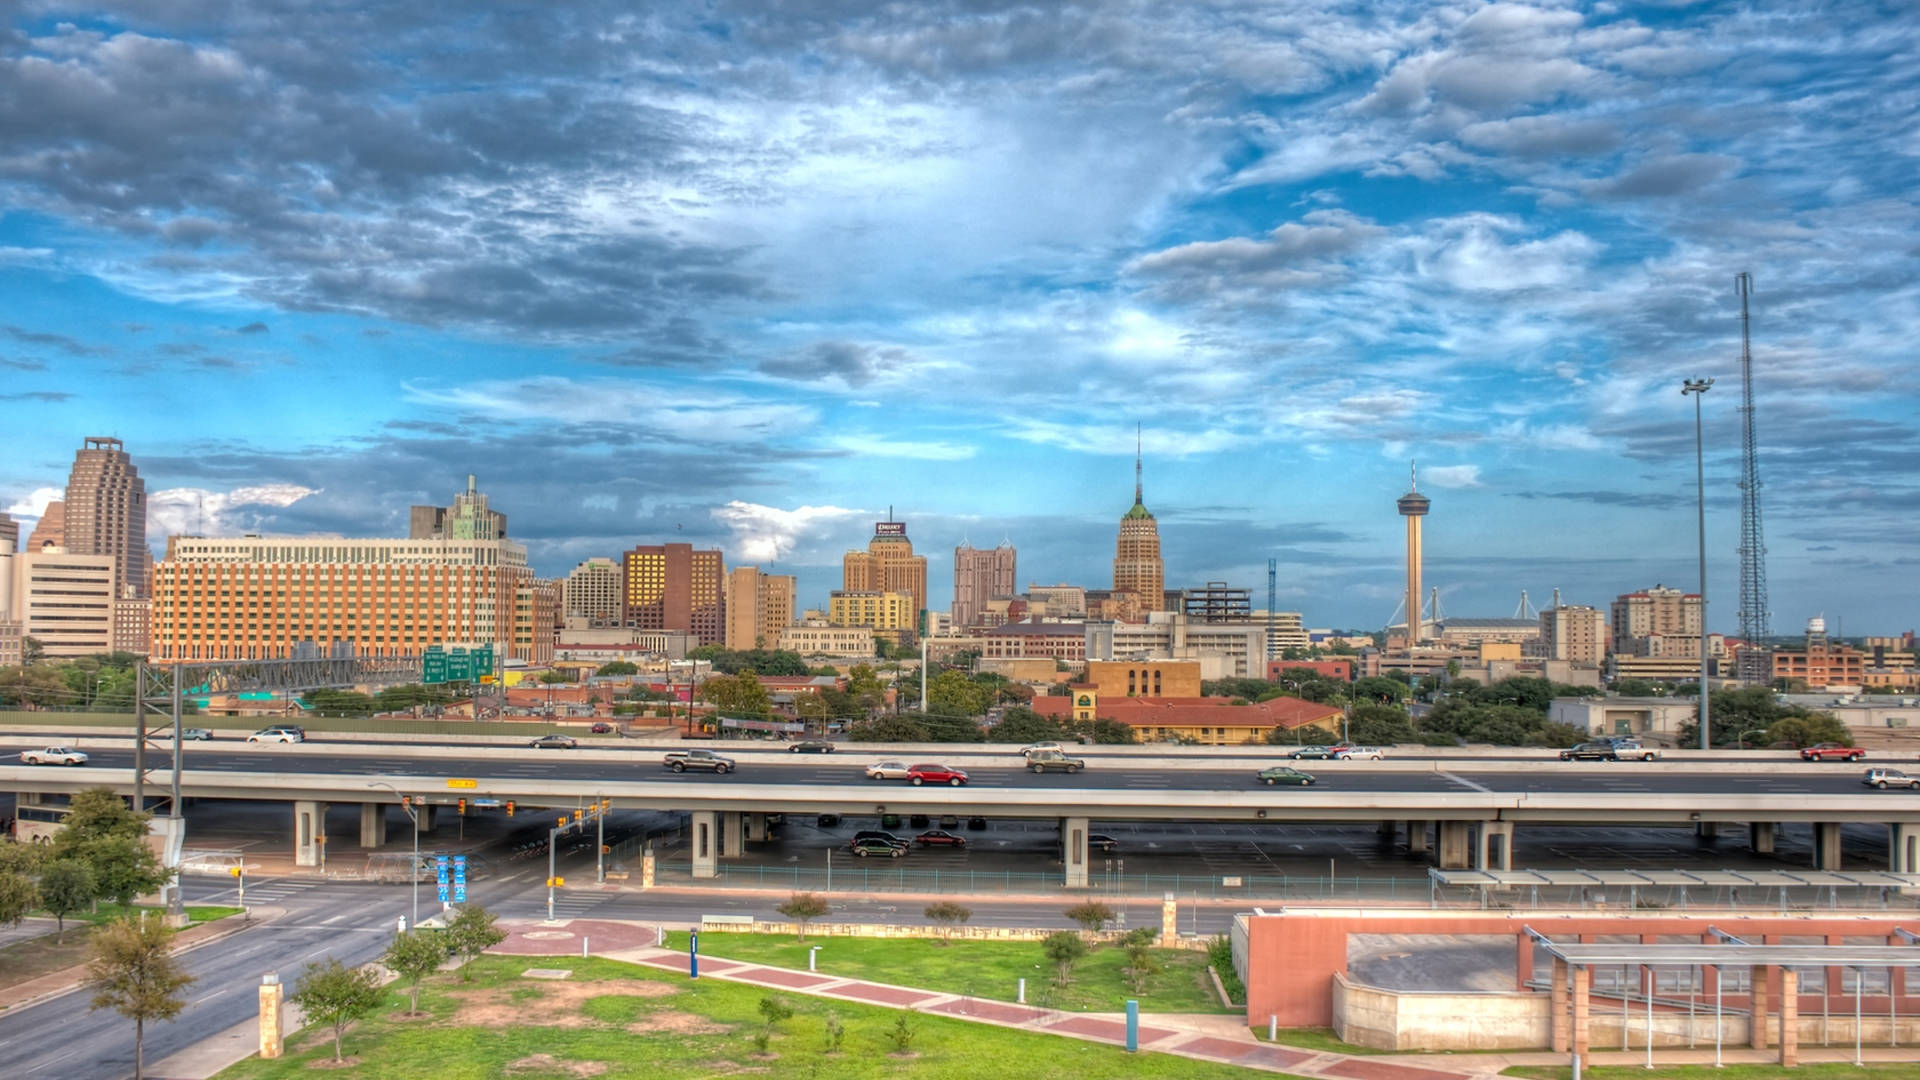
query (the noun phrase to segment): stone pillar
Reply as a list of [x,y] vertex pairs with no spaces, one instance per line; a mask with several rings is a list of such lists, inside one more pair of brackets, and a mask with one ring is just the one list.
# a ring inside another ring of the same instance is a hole
[[422,834],[434,832],[436,825],[435,806],[428,804],[417,803],[414,807],[416,827]]
[[1754,822],[1749,824],[1749,841],[1750,851],[1754,854],[1773,854],[1775,850],[1775,837],[1776,825],[1772,822]]
[[654,888],[656,871],[656,858],[652,848],[649,844],[643,851],[641,862],[641,880],[640,887],[644,890]]
[[1778,1064],[1783,1067],[1791,1067],[1797,1065],[1798,972],[1790,968],[1782,968],[1780,994],[1778,1011],[1779,1015]]
[[1178,903],[1175,893],[1167,893],[1163,895],[1161,934],[1161,946],[1172,947],[1178,943]]
[[1442,869],[1467,869],[1471,864],[1473,854],[1471,840],[1472,823],[1463,821],[1440,821],[1438,825],[1438,866]]
[[692,862],[691,876],[696,879],[714,879],[717,875],[719,833],[718,820],[719,814],[713,811],[693,811],[690,816],[690,847]]
[[284,989],[276,972],[263,975],[259,991],[259,1056],[264,1059],[278,1058],[282,1055],[284,1043],[284,1010],[283,1001]]
[[750,842],[766,842],[769,838],[769,832],[767,822],[768,815],[763,812],[746,812],[745,817],[745,841]]
[[1510,871],[1512,867],[1511,850],[1513,835],[1513,823],[1506,821],[1480,822],[1475,853],[1475,869],[1495,871]]
[[1710,821],[1700,821],[1695,824],[1696,836],[1698,840],[1711,843],[1717,839],[1718,827],[1718,822]]
[[1407,821],[1408,853],[1425,853],[1430,850],[1429,833],[1428,834],[1429,823],[1425,821]]
[[1842,869],[1841,823],[1836,822],[1819,822],[1813,824],[1813,854],[1812,867],[1817,870],[1838,871]]
[[1086,888],[1089,883],[1089,859],[1087,838],[1089,829],[1089,819],[1085,817],[1065,817],[1060,819],[1060,829],[1063,854],[1064,886],[1068,888]]
[[384,803],[367,802],[361,804],[360,845],[363,849],[375,849],[384,845],[386,820]]
[[1570,1047],[1571,1019],[1569,1012],[1569,969],[1565,961],[1556,956],[1553,961],[1550,995],[1550,1049],[1556,1053],[1567,1053]]
[[1763,965],[1751,965],[1749,974],[1751,1005],[1751,1035],[1750,1044],[1753,1049],[1764,1050],[1768,1044],[1767,1022],[1769,1005],[1768,998],[1770,968]]
[[1523,933],[1516,935],[1516,955],[1515,978],[1516,990],[1525,992],[1533,975],[1534,965],[1534,940],[1530,935]]
[[725,858],[735,858],[744,853],[744,813],[735,811],[721,812],[720,843],[718,849],[719,856]]
[[1889,871],[1897,873],[1914,873],[1916,865],[1920,865],[1920,827],[1906,824],[1889,824],[1888,829],[1889,859]]
[[300,867],[317,867],[321,865],[322,857],[321,850],[324,843],[326,803],[311,801],[295,801],[294,806],[295,828],[295,866]]
[[1590,1040],[1590,1009],[1591,969],[1583,965],[1574,968],[1571,988],[1572,998],[1572,1051],[1584,1061],[1589,1056]]

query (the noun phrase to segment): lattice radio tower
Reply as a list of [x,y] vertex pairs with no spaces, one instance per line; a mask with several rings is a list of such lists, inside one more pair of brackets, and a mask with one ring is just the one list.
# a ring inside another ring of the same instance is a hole
[[1743,424],[1743,471],[1739,486],[1742,494],[1740,594],[1739,621],[1744,647],[1739,654],[1738,676],[1748,684],[1770,684],[1772,677],[1771,655],[1766,643],[1770,635],[1760,480],[1757,457],[1756,412],[1750,342],[1749,298],[1752,287],[1751,274],[1743,272],[1736,275],[1736,289],[1741,304],[1743,402],[1741,409]]

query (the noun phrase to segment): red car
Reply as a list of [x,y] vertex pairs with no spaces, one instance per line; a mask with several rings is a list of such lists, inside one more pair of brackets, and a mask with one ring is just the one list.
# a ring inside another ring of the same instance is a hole
[[1858,761],[1865,757],[1865,751],[1859,748],[1846,746],[1837,742],[1823,742],[1813,746],[1802,748],[1799,756],[1806,761]]
[[937,763],[923,763],[910,766],[907,773],[907,778],[912,785],[919,786],[925,783],[944,783],[960,787],[968,782],[968,776],[964,771]]
[[915,837],[916,842],[923,846],[933,846],[944,845],[958,847],[965,847],[967,842],[964,837],[947,831],[935,829],[923,832]]
[[591,733],[596,734],[605,734],[612,733],[614,729],[611,724],[604,722],[595,722],[590,729]]

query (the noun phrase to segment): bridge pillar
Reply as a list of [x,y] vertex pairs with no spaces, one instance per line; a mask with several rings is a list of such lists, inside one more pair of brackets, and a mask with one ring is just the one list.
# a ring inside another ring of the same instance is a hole
[[1591,969],[1583,965],[1573,968],[1571,985],[1572,1011],[1570,1038],[1574,1057],[1584,1062],[1589,1053],[1591,1029],[1590,1019],[1591,1005]]
[[1717,839],[1718,827],[1718,822],[1710,821],[1695,822],[1696,839],[1702,841],[1711,843]]
[[1794,1067],[1797,1063],[1798,1042],[1797,1038],[1799,981],[1799,974],[1794,968],[1784,967],[1780,969],[1781,985],[1778,1008],[1779,1018],[1778,1064],[1783,1067]]
[[718,863],[718,813],[711,811],[695,811],[690,814],[690,848],[692,860],[691,876],[696,879],[711,879],[717,877]]
[[1399,825],[1397,821],[1389,819],[1380,821],[1376,828],[1377,835],[1390,844],[1397,838]]
[[1089,819],[1085,817],[1065,817],[1060,820],[1061,839],[1063,852],[1064,886],[1068,888],[1086,888],[1089,883],[1089,867],[1088,844]]
[[767,841],[770,837],[767,822],[768,815],[764,812],[747,812],[745,816],[745,841],[758,843]]
[[416,827],[421,833],[429,833],[434,831],[436,827],[435,818],[435,807],[429,804],[418,804],[414,806]]
[[1889,871],[1899,873],[1913,873],[1920,862],[1920,827],[1906,824],[1889,824],[1888,829]]
[[1768,1045],[1769,986],[1771,969],[1763,965],[1751,965],[1749,972],[1750,1000],[1750,1045],[1752,1049],[1765,1050]]
[[721,812],[720,842],[717,853],[721,858],[735,858],[744,853],[743,835],[745,814],[737,811]]
[[1813,854],[1812,865],[1815,870],[1838,871],[1842,869],[1843,857],[1841,839],[1842,825],[1837,822],[1815,822],[1813,826]]
[[1749,841],[1750,851],[1754,854],[1773,854],[1775,850],[1775,841],[1776,825],[1772,822],[1751,822],[1749,826]]
[[1178,943],[1178,903],[1176,894],[1169,892],[1163,895],[1161,934],[1160,944],[1164,947],[1176,947]]
[[1557,957],[1553,958],[1550,994],[1550,1049],[1557,1053],[1566,1053],[1570,1050],[1571,1020],[1569,1006],[1569,967],[1563,959]]
[[384,804],[373,802],[361,803],[360,846],[364,849],[374,849],[385,845],[386,817]]
[[1438,825],[1438,866],[1442,869],[1468,869],[1472,860],[1472,854],[1470,842],[1472,823],[1463,821],[1440,821]]
[[1512,867],[1512,846],[1514,827],[1511,821],[1488,821],[1479,824],[1475,850],[1475,869],[1486,870],[1510,871]]
[[1414,854],[1423,854],[1430,851],[1429,830],[1429,823],[1425,821],[1407,821],[1408,851]]
[[325,817],[327,804],[314,801],[295,801],[294,808],[296,849],[295,854],[295,865],[299,867],[317,867],[321,865],[325,831]]

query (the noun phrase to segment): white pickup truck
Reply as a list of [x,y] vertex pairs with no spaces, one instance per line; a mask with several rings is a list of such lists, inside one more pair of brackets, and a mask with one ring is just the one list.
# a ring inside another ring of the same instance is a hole
[[74,766],[83,765],[90,759],[86,753],[65,746],[51,746],[41,749],[22,751],[19,756],[22,763],[32,765],[61,765]]

